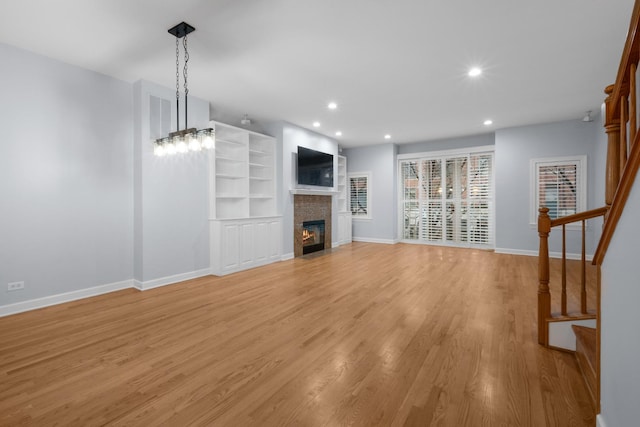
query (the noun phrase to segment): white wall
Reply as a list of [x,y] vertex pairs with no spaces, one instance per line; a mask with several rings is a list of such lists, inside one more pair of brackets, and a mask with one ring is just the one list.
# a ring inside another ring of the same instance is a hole
[[394,243],[397,239],[397,217],[398,213],[397,204],[397,167],[396,156],[398,148],[395,144],[384,144],[371,146],[345,149],[343,153],[347,158],[347,173],[369,172],[371,177],[370,194],[370,219],[353,219],[352,230],[354,240],[361,240],[386,243]]
[[[206,151],[159,157],[153,155],[153,141],[163,126],[158,126],[160,110],[150,108],[151,97],[169,100],[171,107],[170,129],[175,131],[175,91],[145,81],[139,81],[134,84],[135,102],[135,225],[135,280],[144,287],[152,281],[160,279],[171,283],[170,276],[194,277],[205,274],[209,267],[208,157]],[[208,128],[209,107],[208,102],[190,96],[189,103],[189,127]],[[184,107],[181,103],[181,128],[184,128]]]
[[601,313],[601,421],[609,427],[638,425],[640,418],[640,370],[637,365],[640,358],[640,313],[637,305],[640,301],[640,283],[637,264],[640,245],[640,228],[637,223],[640,212],[640,178],[636,177],[635,183],[607,252],[602,266]]
[[[334,155],[334,185],[336,189],[338,144],[335,140],[301,127],[285,122],[279,122],[268,126],[268,133],[277,138],[279,148],[282,154],[282,162],[281,166],[282,176],[279,198],[280,199],[283,218],[283,258],[293,257],[293,195],[289,191],[296,188],[296,169],[295,162],[298,146],[301,146]],[[337,199],[333,196],[332,237],[332,242],[338,242],[338,232]]]
[[[0,79],[2,134],[0,142],[0,306],[132,279],[133,270],[133,177],[132,86],[125,82],[24,51],[0,43]],[[25,290],[7,292],[7,282],[25,281]]]
[[[600,145],[604,143],[602,138],[603,130],[599,120],[587,123],[577,120],[504,129],[496,131],[495,142],[496,202],[496,250],[537,252],[539,241],[535,225],[530,225],[531,198],[530,193],[530,159],[535,158],[581,155],[586,155],[588,164],[587,179],[587,210],[604,206],[604,194],[598,194],[603,188],[600,184],[596,185],[596,178],[603,179],[601,171],[605,166]],[[602,222],[589,221],[586,243],[586,250],[589,255],[594,253]],[[567,251],[571,253],[580,253],[580,231],[571,231],[567,230]],[[561,251],[561,233],[552,231],[550,239],[550,251]]]

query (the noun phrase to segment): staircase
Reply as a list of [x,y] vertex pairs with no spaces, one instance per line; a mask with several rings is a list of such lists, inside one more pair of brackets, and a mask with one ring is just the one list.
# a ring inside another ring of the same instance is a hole
[[597,363],[596,352],[596,329],[582,326],[571,325],[576,337],[576,348],[575,355],[594,404],[596,403],[597,383],[597,376],[596,369]]
[[[600,414],[600,345],[601,341],[600,324],[600,270],[610,242],[625,206],[640,167],[640,133],[637,128],[640,120],[637,98],[640,93],[636,80],[640,77],[638,66],[640,58],[640,0],[635,1],[629,29],[615,83],[606,88],[604,127],[608,137],[606,170],[605,207],[551,220],[545,207],[540,208],[538,223],[538,232],[540,239],[539,262],[538,309],[538,340],[540,344],[549,348],[574,352],[597,410]],[[585,233],[585,221],[602,216],[604,220],[602,232],[592,263],[596,267],[595,307],[588,307],[588,288],[586,280]],[[579,284],[567,284],[567,265],[565,245],[566,226],[572,223],[582,223],[582,235],[581,280]],[[548,238],[553,228],[562,229],[562,265],[559,284],[550,281],[550,267]],[[571,310],[567,302],[567,296],[573,292],[579,292],[580,308]],[[559,295],[559,312],[552,313],[552,299],[550,283]]]

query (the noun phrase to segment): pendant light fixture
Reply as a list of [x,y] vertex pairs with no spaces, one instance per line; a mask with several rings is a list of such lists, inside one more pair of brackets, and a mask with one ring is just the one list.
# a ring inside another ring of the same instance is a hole
[[[196,30],[194,27],[184,22],[182,22],[167,31],[176,38],[176,132],[170,132],[168,136],[154,140],[154,154],[158,156],[171,155],[178,153],[184,153],[190,151],[200,151],[203,149],[212,149],[214,146],[214,130],[211,128],[202,129],[188,128],[187,122],[188,116],[188,65],[189,57],[187,41],[190,33]],[[184,129],[180,131],[180,96],[179,47],[181,38],[183,39],[184,57],[183,77],[184,83]]]

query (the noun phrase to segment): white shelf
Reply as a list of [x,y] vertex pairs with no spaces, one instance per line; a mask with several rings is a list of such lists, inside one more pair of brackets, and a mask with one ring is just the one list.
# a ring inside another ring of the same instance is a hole
[[216,177],[220,178],[235,179],[244,179],[247,177],[238,175],[222,174],[216,174]]
[[218,194],[217,193],[216,198],[221,199],[243,199],[247,197],[246,195],[232,194]]
[[212,121],[209,126],[215,129],[216,141],[216,149],[211,164],[212,176],[210,206],[211,217],[216,219],[270,217],[276,215],[277,209],[275,196],[276,192],[275,165],[275,139],[269,136],[260,134],[244,129],[218,122]]
[[250,154],[253,154],[261,156],[268,156],[272,154],[272,153],[265,151],[253,149],[251,149],[249,150]]
[[216,155],[216,160],[228,161],[231,162],[244,163],[247,161],[244,159],[240,159],[229,157],[222,155]]
[[223,142],[221,143],[236,145],[243,145],[243,142],[239,141],[228,140],[216,137],[216,143]]

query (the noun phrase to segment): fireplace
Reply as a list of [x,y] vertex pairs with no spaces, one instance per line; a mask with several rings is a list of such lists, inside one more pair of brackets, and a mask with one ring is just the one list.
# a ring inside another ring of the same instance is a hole
[[303,254],[307,254],[323,250],[325,249],[325,220],[315,220],[313,221],[304,221],[302,225],[302,248]]
[[[323,239],[324,241],[322,247],[317,247],[319,251],[332,248],[332,197],[323,195],[314,195],[294,194],[293,240],[294,257],[298,257],[312,252],[304,247],[303,240],[303,224],[319,221],[324,221]],[[307,236],[304,240],[311,245],[310,239]],[[315,230],[307,230],[308,233]],[[317,237],[320,233],[316,232]]]

